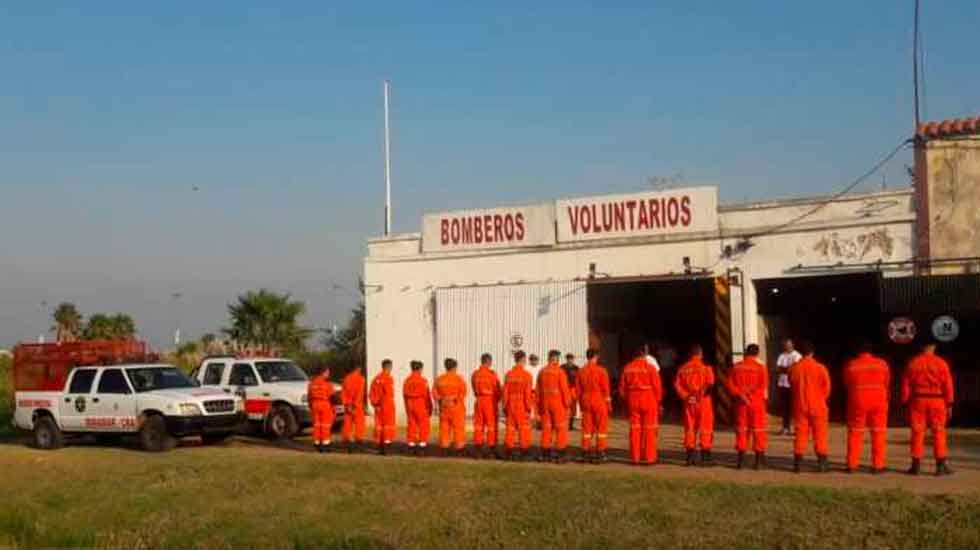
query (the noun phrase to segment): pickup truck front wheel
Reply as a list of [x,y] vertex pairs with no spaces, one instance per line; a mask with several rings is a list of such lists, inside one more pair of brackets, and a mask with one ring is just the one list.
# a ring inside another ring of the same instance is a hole
[[297,420],[292,408],[286,405],[277,405],[271,412],[267,421],[267,429],[270,436],[275,439],[280,440],[290,438],[298,432],[299,428]]
[[36,420],[33,432],[33,440],[34,444],[38,449],[51,450],[63,447],[63,434],[52,417],[48,416],[42,416]]
[[152,452],[162,452],[171,450],[176,446],[177,440],[167,430],[165,421],[163,417],[158,415],[154,415],[146,418],[140,431],[139,436],[141,446],[145,451]]

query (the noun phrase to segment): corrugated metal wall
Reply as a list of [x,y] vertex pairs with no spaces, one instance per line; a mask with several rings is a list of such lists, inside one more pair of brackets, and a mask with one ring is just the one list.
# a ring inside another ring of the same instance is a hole
[[[512,365],[512,354],[515,349],[522,349],[529,354],[536,353],[545,361],[548,349],[560,349],[563,353],[570,351],[583,358],[588,342],[587,295],[585,282],[555,283],[436,289],[436,360],[434,374],[441,374],[443,360],[450,356],[459,362],[458,371],[468,382],[472,373],[479,365],[480,354],[487,352],[493,354],[495,369],[501,378]],[[472,394],[466,407],[472,411]]]

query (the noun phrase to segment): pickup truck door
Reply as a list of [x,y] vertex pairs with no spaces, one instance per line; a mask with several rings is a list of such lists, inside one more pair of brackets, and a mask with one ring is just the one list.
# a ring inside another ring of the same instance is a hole
[[250,363],[235,363],[231,368],[225,388],[225,391],[241,396],[244,401],[245,411],[249,420],[262,420],[268,411],[270,401],[266,398],[259,397],[259,380],[255,371]]
[[59,404],[59,413],[61,429],[65,431],[76,431],[83,428],[84,418],[88,413],[92,402],[91,390],[98,370],[91,368],[76,368],[72,372],[64,393]]
[[122,370],[117,368],[107,368],[102,371],[96,384],[96,390],[92,398],[91,413],[84,418],[84,425],[88,430],[103,432],[131,432],[137,429],[136,412],[136,401],[135,396]]

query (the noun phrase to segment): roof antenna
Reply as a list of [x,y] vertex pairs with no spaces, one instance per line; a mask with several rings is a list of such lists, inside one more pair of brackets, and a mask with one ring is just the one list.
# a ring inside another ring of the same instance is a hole
[[914,106],[915,128],[917,133],[921,123],[920,114],[919,83],[919,40],[920,0],[915,0],[914,5],[913,57],[913,76]]

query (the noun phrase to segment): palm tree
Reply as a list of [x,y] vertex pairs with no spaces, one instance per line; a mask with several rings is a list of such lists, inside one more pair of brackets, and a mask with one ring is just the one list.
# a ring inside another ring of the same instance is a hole
[[276,351],[300,348],[311,334],[311,330],[298,324],[298,319],[305,311],[305,304],[300,301],[293,301],[288,293],[280,294],[261,288],[258,292],[250,291],[238,297],[236,302],[228,305],[231,326],[222,330],[240,345],[260,348],[267,351]]
[[131,316],[127,314],[119,313],[112,315],[98,313],[91,316],[83,331],[82,336],[84,340],[109,339],[132,339],[135,335],[135,324]]
[[50,329],[56,332],[56,342],[70,342],[76,340],[81,333],[83,319],[81,315],[74,304],[66,302],[58,304],[53,314],[53,318],[56,324]]

